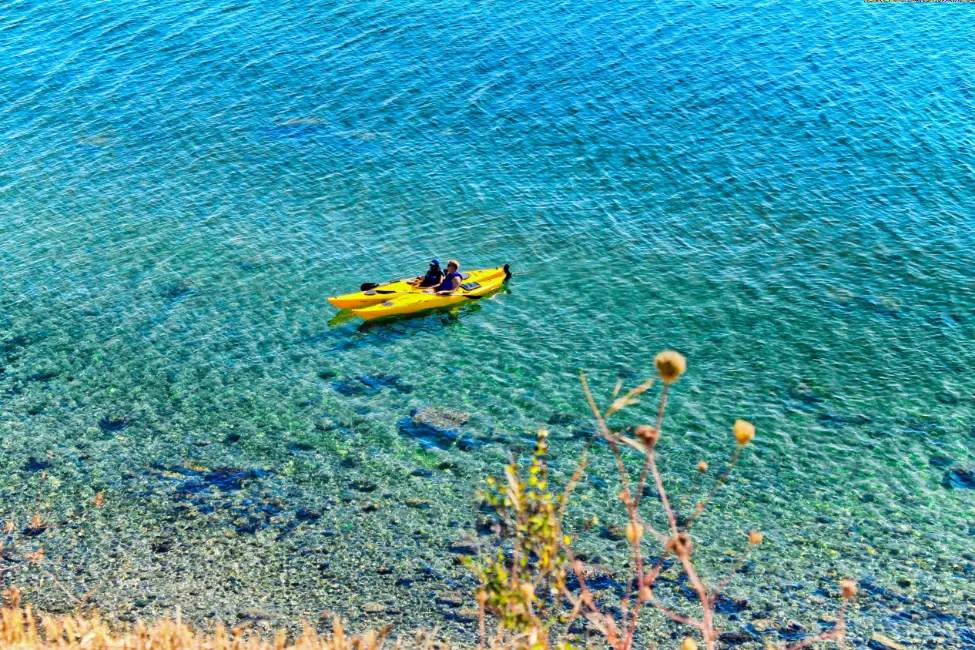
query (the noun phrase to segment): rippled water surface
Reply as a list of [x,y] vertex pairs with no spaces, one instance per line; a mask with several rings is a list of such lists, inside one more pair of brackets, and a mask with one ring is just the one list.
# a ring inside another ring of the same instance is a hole
[[[755,421],[760,437],[710,522],[716,556],[756,525],[773,541],[740,591],[775,602],[792,601],[791,582],[815,600],[816,576],[852,575],[954,613],[972,607],[973,521],[975,314],[975,139],[970,16],[963,5],[598,3],[324,2],[291,3],[185,2],[59,3],[27,0],[2,3],[0,20],[0,422],[5,510],[22,514],[42,491],[52,510],[51,555],[80,568],[79,594],[100,583],[101,605],[132,617],[179,604],[199,619],[233,620],[239,610],[256,604],[281,617],[313,616],[326,607],[352,615],[367,600],[410,625],[429,624],[443,608],[427,592],[470,587],[443,546],[473,524],[473,486],[542,422],[552,429],[555,472],[568,474],[588,428],[577,372],[586,368],[599,391],[648,375],[655,352],[673,346],[690,359],[667,419],[665,471],[677,492],[694,489],[686,472],[703,456],[717,464],[731,449],[730,425],[737,416]],[[373,281],[421,272],[430,256],[459,258],[466,269],[509,263],[516,274],[504,293],[457,311],[368,327],[337,314],[324,298]],[[424,451],[403,423],[420,406],[469,413],[465,443]],[[620,418],[623,425],[651,417],[647,405]],[[109,504],[100,510],[86,505],[99,490]],[[612,469],[597,449],[596,478]],[[395,609],[406,593],[418,599],[416,608]]]

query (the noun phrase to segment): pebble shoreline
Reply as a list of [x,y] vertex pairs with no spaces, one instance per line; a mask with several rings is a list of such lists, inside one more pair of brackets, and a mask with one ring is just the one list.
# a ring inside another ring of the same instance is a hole
[[[362,457],[330,458],[308,443],[292,443],[288,453],[316,470],[303,475],[274,468],[153,459],[140,468],[131,467],[106,481],[106,507],[93,509],[84,490],[72,500],[70,491],[91,482],[85,471],[98,443],[83,443],[48,456],[30,455],[15,471],[24,485],[41,483],[43,474],[57,479],[61,487],[49,528],[30,540],[46,547],[48,564],[12,571],[7,581],[23,585],[26,600],[51,613],[72,611],[79,601],[125,623],[170,615],[178,606],[184,618],[202,627],[214,625],[296,628],[303,619],[326,631],[336,614],[348,620],[353,630],[391,623],[400,631],[436,628],[460,644],[474,645],[478,612],[471,596],[477,584],[457,558],[494,547],[489,515],[473,507],[473,491],[481,477],[465,461],[472,450],[494,447],[531,449],[532,437],[478,437],[465,430],[467,414],[428,408],[415,409],[396,426],[405,443],[418,446],[426,466],[390,468],[376,476]],[[764,572],[760,561],[749,560],[732,588],[717,601],[717,611],[726,619],[723,643],[744,648],[797,640],[834,623],[836,571],[786,576]],[[898,644],[966,648],[975,640],[971,593],[955,602],[943,595],[927,595],[908,582],[893,586],[866,576],[850,623],[855,646],[896,649]],[[621,567],[626,552],[622,534],[613,525],[602,525],[586,541],[590,563]],[[239,458],[239,435],[195,442],[199,458]],[[613,571],[598,569],[590,586],[604,598],[622,594],[626,588]],[[694,595],[676,572],[663,572],[660,585],[678,602],[693,603]],[[369,390],[404,390],[401,380],[371,377],[350,385]],[[645,636],[676,636],[680,632],[666,621],[650,621]],[[104,434],[123,434],[128,423],[108,417],[98,425]],[[35,588],[50,571],[65,588]],[[56,478],[70,465],[77,473],[71,486]],[[593,475],[591,487],[606,490],[607,480]],[[973,574],[973,558],[968,556],[959,570]],[[558,415],[552,417],[555,429],[568,422]],[[570,431],[564,438],[567,445],[578,436]],[[6,489],[5,502],[18,500]]]

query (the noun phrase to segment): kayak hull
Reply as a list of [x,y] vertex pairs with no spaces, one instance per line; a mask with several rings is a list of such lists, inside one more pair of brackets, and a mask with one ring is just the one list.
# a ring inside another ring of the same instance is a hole
[[[404,294],[422,294],[424,289],[412,285],[416,278],[408,278],[401,280],[389,281],[381,284],[372,289],[336,296],[329,297],[328,301],[334,306],[340,309],[354,309],[381,303]],[[474,270],[463,274],[463,283],[475,282],[482,283],[500,277],[506,277],[508,273],[507,265],[504,266],[486,269]]]
[[441,295],[425,293],[415,293],[393,297],[381,303],[359,308],[353,309],[352,313],[366,321],[383,318],[409,315],[472,302],[501,288],[508,278],[503,274],[481,282],[467,282],[463,284],[472,288],[462,289],[450,295]]

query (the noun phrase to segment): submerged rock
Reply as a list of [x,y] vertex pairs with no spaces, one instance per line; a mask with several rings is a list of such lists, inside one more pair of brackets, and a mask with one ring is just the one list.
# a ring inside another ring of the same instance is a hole
[[373,395],[384,389],[391,389],[403,394],[413,392],[414,388],[397,376],[380,373],[375,373],[351,378],[341,379],[332,383],[332,387],[335,391],[347,396],[368,396]]
[[576,423],[577,419],[574,413],[560,412],[556,412],[549,416],[547,423],[554,426],[567,426]]
[[398,429],[401,434],[413,438],[425,449],[436,448],[444,449],[456,445],[463,451],[469,451],[475,448],[480,443],[469,436],[462,436],[462,427],[467,423],[469,416],[465,413],[447,409],[424,408],[413,411],[411,417],[403,418],[398,424]]
[[127,418],[121,417],[118,418],[106,416],[101,419],[98,423],[99,428],[106,432],[111,433],[119,432],[125,429],[130,423]]
[[930,457],[928,462],[930,466],[938,468],[944,468],[952,466],[956,460],[952,458],[941,454],[937,454]]
[[842,415],[826,412],[817,413],[817,419],[824,424],[841,426],[846,425],[863,425],[872,423],[873,419],[867,416],[860,414],[846,415]]
[[947,470],[942,481],[942,485],[948,488],[952,488],[975,489],[975,467],[968,468],[956,466]]
[[353,482],[349,485],[353,488],[361,492],[372,492],[377,489],[377,485],[371,481],[365,480],[358,480]]
[[48,469],[51,465],[50,461],[43,460],[39,460],[32,456],[28,460],[23,467],[24,470],[28,472],[39,472]]
[[202,475],[203,480],[223,491],[231,491],[240,490],[244,485],[247,480],[266,476],[270,473],[264,470],[224,467],[207,472]]
[[477,555],[479,551],[479,543],[475,540],[462,540],[451,541],[448,545],[448,551],[454,554],[473,556]]
[[194,289],[181,282],[174,282],[163,287],[161,291],[163,297],[171,301],[176,301],[180,299],[197,293]]
[[303,507],[297,509],[296,515],[296,519],[300,521],[314,521],[320,519],[322,515],[318,510]]
[[755,636],[746,631],[743,630],[739,631],[731,631],[720,634],[719,640],[724,643],[735,645],[752,642],[756,640]]

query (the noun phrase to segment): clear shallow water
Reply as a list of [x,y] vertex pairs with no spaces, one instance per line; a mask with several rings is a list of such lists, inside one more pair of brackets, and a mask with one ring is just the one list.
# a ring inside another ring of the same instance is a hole
[[[755,420],[762,440],[739,474],[744,500],[721,499],[713,531],[729,536],[759,523],[776,542],[763,559],[769,573],[741,588],[781,583],[798,571],[853,573],[958,610],[971,603],[973,491],[943,485],[950,467],[972,467],[975,274],[971,270],[975,86],[965,8],[862,5],[622,5],[613,9],[532,3],[509,7],[452,3],[312,3],[299,9],[221,2],[94,5],[14,1],[0,13],[0,272],[4,493],[10,504],[30,502],[38,476],[24,465],[50,451],[54,509],[67,513],[102,488],[115,499],[96,524],[139,558],[119,591],[175,582],[208,594],[221,580],[189,573],[203,560],[230,571],[204,544],[225,530],[228,558],[249,551],[275,569],[244,571],[211,616],[222,617],[263,588],[308,594],[268,605],[283,616],[332,605],[343,611],[401,592],[380,577],[340,595],[318,574],[277,582],[295,549],[277,531],[295,516],[256,514],[228,489],[234,508],[193,503],[191,518],[173,493],[178,465],[267,468],[260,497],[322,509],[324,518],[293,528],[298,549],[338,543],[320,535],[347,524],[349,547],[376,546],[373,559],[331,560],[338,577],[385,562],[408,574],[427,546],[432,563],[442,548],[413,535],[414,519],[442,536],[475,518],[468,505],[477,476],[538,423],[552,423],[556,469],[568,473],[586,421],[576,373],[585,367],[605,392],[620,375],[637,382],[662,347],[679,348],[691,361],[668,418],[669,475],[680,490],[684,468],[729,452],[730,424],[738,416]],[[374,280],[420,272],[430,256],[459,258],[467,269],[509,263],[517,274],[507,292],[468,309],[375,327],[337,321],[325,297]],[[470,412],[469,434],[485,446],[428,453],[398,431],[398,422],[422,405]],[[167,531],[187,542],[160,567],[151,544]],[[77,562],[104,563],[114,541],[103,549],[67,545]],[[402,507],[405,496],[430,499],[429,512]],[[349,494],[348,483],[366,478],[380,489]],[[418,466],[437,471],[428,483],[407,477]],[[357,377],[399,379],[370,388]],[[364,498],[379,502],[378,513],[361,513]],[[162,520],[140,519],[148,507]]]

